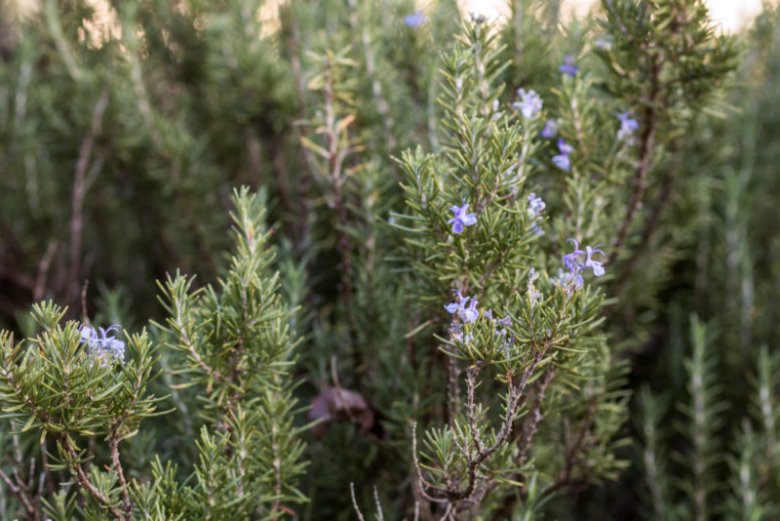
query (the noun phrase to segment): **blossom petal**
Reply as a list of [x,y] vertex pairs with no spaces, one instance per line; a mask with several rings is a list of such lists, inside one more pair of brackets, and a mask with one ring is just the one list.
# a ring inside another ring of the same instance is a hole
[[456,234],[461,234],[464,230],[463,222],[459,219],[456,219],[453,223],[452,228],[452,232]]
[[453,314],[457,312],[459,308],[459,305],[455,303],[451,303],[444,306],[445,309],[448,313]]

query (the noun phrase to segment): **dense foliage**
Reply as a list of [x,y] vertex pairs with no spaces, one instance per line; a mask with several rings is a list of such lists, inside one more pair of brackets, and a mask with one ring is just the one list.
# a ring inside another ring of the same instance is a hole
[[419,12],[411,0],[264,2],[260,0],[92,2],[85,0],[42,0],[25,9],[13,0],[0,0],[0,441],[0,519],[582,519],[772,519],[780,515],[780,434],[776,302],[780,272],[775,154],[780,13],[772,7],[738,35],[719,34],[701,0],[603,0],[587,18],[562,23],[558,0],[512,0],[506,21],[461,14],[452,0],[432,2]]

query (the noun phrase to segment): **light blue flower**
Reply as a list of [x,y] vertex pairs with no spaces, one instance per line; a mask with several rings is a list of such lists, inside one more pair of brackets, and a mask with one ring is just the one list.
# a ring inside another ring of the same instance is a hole
[[527,90],[520,88],[522,89],[518,89],[517,94],[520,99],[512,104],[512,107],[516,110],[520,111],[524,119],[529,120],[535,119],[541,111],[543,106],[543,102],[540,96],[533,90]]
[[[546,207],[545,202],[534,193],[528,195],[528,205],[527,212],[530,219],[534,220],[539,217]],[[544,234],[544,232],[538,222],[532,223],[532,230],[536,236]]]
[[593,255],[597,253],[603,256],[604,252],[597,247],[593,248],[586,246],[585,250],[581,250],[578,243],[574,238],[567,241],[574,243],[574,251],[563,256],[562,260],[565,268],[568,270],[570,275],[579,277],[581,279],[581,274],[586,270],[590,269],[596,277],[602,277],[605,273],[605,269],[602,262],[593,259]]
[[427,17],[420,11],[416,11],[414,14],[408,15],[404,17],[404,24],[408,27],[413,28],[417,28],[424,24],[427,20]]
[[565,268],[571,272],[575,272],[579,271],[579,257],[585,253],[584,251],[579,249],[578,241],[570,237],[567,242],[572,242],[574,245],[574,252],[564,255],[562,260]]
[[560,154],[554,156],[552,160],[556,167],[562,170],[567,171],[571,170],[571,162],[569,156],[573,151],[573,147],[567,144],[563,138],[559,138],[557,144]]
[[554,119],[550,119],[546,121],[544,126],[540,134],[543,139],[550,139],[554,138],[557,134],[558,128],[557,123]]
[[617,134],[617,139],[620,141],[628,141],[639,128],[639,124],[636,120],[632,118],[629,112],[622,112],[617,115],[620,122],[620,128]]
[[452,233],[459,234],[463,232],[465,226],[471,226],[477,223],[476,214],[467,212],[469,205],[468,203],[464,203],[461,207],[454,205],[450,208],[454,215],[451,219],[447,221],[448,224],[452,224]]
[[530,193],[528,197],[528,213],[529,217],[534,218],[538,217],[545,209],[546,205],[542,198],[538,196],[534,193]]
[[575,64],[575,57],[571,54],[567,54],[564,58],[564,63],[559,66],[559,71],[564,74],[574,77],[578,72],[578,68]]
[[112,361],[118,361],[123,362],[125,355],[125,343],[113,336],[108,336],[111,331],[119,331],[122,329],[117,323],[105,329],[101,327],[96,329],[86,325],[83,325],[80,330],[80,339],[81,343],[86,344],[90,354],[100,361],[102,365],[106,365]]
[[469,297],[464,297],[460,291],[455,291],[456,301],[448,304],[444,306],[445,310],[449,313],[457,316],[463,323],[471,323],[477,320],[479,316],[479,312],[477,309],[478,301]]
[[605,270],[602,262],[599,262],[592,259],[592,255],[595,253],[600,253],[603,257],[604,253],[598,247],[594,248],[587,246],[585,252],[586,256],[586,260],[583,264],[584,269],[590,268],[596,277],[600,277],[605,274]]
[[527,288],[527,293],[531,309],[533,309],[542,298],[542,293],[535,286],[535,282],[539,277],[539,275],[534,268],[531,268],[528,273]]

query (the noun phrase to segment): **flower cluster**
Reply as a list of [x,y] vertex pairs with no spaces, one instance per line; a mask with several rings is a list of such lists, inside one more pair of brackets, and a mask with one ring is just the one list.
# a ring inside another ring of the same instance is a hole
[[125,343],[113,336],[109,336],[109,332],[121,330],[119,324],[115,324],[106,329],[100,327],[96,329],[85,325],[80,328],[80,339],[82,344],[86,344],[90,354],[100,361],[103,366],[114,361],[124,362],[125,352]]
[[564,58],[564,63],[559,66],[559,71],[571,77],[575,77],[578,72],[578,68],[575,64],[575,60],[573,55],[567,54]]
[[629,112],[622,112],[617,115],[620,122],[620,127],[617,134],[617,139],[620,141],[624,141],[628,142],[636,131],[639,129],[639,124],[636,120],[632,118]]
[[574,239],[569,239],[574,245],[574,251],[563,256],[562,260],[565,268],[568,272],[562,274],[560,281],[569,289],[576,290],[582,287],[583,283],[583,279],[582,274],[589,269],[593,272],[594,276],[599,277],[605,275],[605,269],[602,262],[593,259],[594,254],[604,255],[603,251],[597,247],[593,248],[589,246],[585,247],[585,250],[580,250],[578,242]]
[[453,212],[454,216],[446,222],[452,225],[452,232],[456,234],[460,234],[464,231],[465,227],[474,225],[477,221],[476,214],[467,212],[469,205],[468,203],[465,203],[461,206],[454,205],[449,209]]
[[[477,309],[478,303],[477,299],[463,295],[461,291],[455,290],[455,301],[445,305],[444,309],[454,317],[450,326],[450,331],[452,339],[458,342],[467,343],[473,341],[473,334],[463,335],[463,325],[476,322],[480,315],[480,311]],[[511,319],[509,316],[499,319],[493,317],[492,310],[487,309],[482,315],[493,323],[494,335],[498,341],[499,348],[505,356],[509,356],[511,348],[515,345],[515,339],[510,333],[508,328],[511,326]]]
[[567,171],[571,170],[571,162],[569,156],[573,151],[573,147],[566,143],[563,138],[559,138],[557,144],[560,154],[554,156],[552,160],[556,167],[562,170]]
[[520,88],[517,92],[520,101],[513,102],[512,107],[516,110],[520,111],[524,119],[529,120],[535,119],[541,111],[543,106],[543,102],[540,96],[533,90],[527,90]]
[[479,312],[477,309],[478,302],[476,298],[464,297],[460,290],[455,291],[456,300],[444,306],[445,310],[453,316],[453,320],[450,329],[453,340],[460,342],[470,342],[473,337],[471,334],[463,336],[463,325],[475,322],[479,316]]

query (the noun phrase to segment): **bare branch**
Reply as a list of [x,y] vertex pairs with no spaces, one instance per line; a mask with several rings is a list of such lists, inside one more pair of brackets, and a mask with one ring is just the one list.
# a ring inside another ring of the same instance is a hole
[[354,483],[350,481],[350,492],[351,496],[352,504],[357,516],[360,521],[366,521],[357,503],[355,494]]

